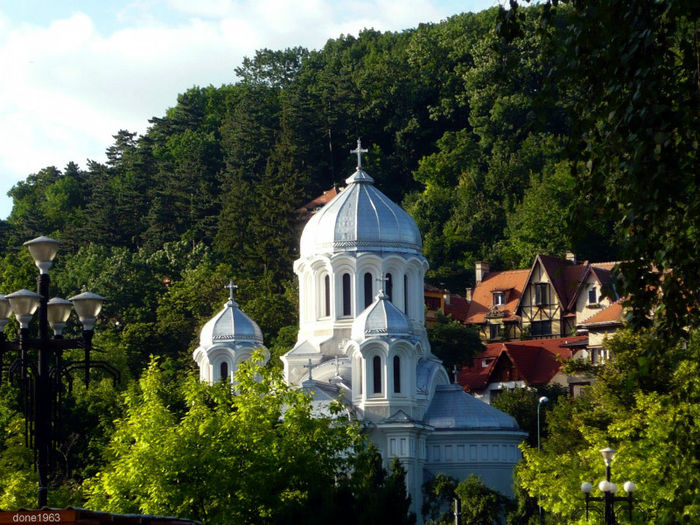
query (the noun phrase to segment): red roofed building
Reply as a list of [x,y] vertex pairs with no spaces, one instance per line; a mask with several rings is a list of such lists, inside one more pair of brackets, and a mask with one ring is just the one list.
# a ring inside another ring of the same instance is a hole
[[472,366],[462,368],[458,374],[458,382],[466,390],[488,403],[501,391],[556,383],[567,387],[572,395],[577,394],[580,389],[590,384],[590,379],[568,376],[561,372],[561,363],[573,357],[584,348],[587,342],[587,336],[574,336],[576,337],[489,343],[484,351],[475,356]]
[[616,262],[601,263],[577,262],[574,254],[568,254],[566,259],[538,254],[531,269],[497,272],[489,272],[489,267],[484,263],[476,263],[476,286],[473,291],[466,322],[479,326],[482,338],[487,341],[510,340],[522,337],[530,339],[560,337],[574,334],[577,326],[613,303],[607,296],[615,294],[612,285],[611,271]]
[[504,340],[517,339],[520,335],[520,317],[515,313],[527,281],[529,270],[519,270],[495,272],[488,272],[488,266],[483,263],[477,263],[477,283],[470,297],[468,292],[469,306],[466,317],[466,323],[478,326],[482,340]]
[[446,315],[453,319],[466,324],[467,314],[469,304],[465,298],[446,289],[438,288],[425,282],[424,287],[424,298],[426,307],[425,320],[425,324],[428,329],[434,326],[438,311],[442,311]]
[[298,209],[297,212],[300,216],[299,220],[305,223],[313,214],[332,200],[338,195],[341,190],[334,186],[331,189],[327,190]]
[[582,353],[581,358],[588,359],[591,363],[598,364],[604,363],[609,357],[609,351],[604,348],[604,342],[606,337],[611,335],[622,327],[624,311],[623,310],[622,299],[619,299],[601,310],[578,325],[578,332],[582,334],[587,334],[588,340],[586,351]]

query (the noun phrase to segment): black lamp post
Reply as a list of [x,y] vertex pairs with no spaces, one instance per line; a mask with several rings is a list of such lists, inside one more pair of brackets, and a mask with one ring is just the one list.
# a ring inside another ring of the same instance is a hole
[[[6,350],[17,350],[19,354],[9,367],[9,379],[18,381],[25,414],[27,443],[34,446],[36,466],[39,475],[38,500],[39,509],[47,505],[51,450],[54,439],[52,429],[56,419],[56,401],[62,389],[62,379],[76,369],[83,369],[85,373],[85,384],[89,387],[89,369],[101,368],[117,379],[119,371],[104,361],[91,361],[92,333],[96,318],[101,309],[104,297],[86,292],[67,300],[59,298],[48,300],[50,280],[48,273],[60,245],[59,241],[42,236],[25,243],[40,271],[38,279],[38,293],[22,290],[0,297],[0,366]],[[63,338],[62,331],[70,315],[71,306],[75,308],[83,327],[83,339],[67,340]],[[4,331],[11,309],[20,324],[19,339],[7,342]],[[62,357],[64,349],[82,348],[86,354],[84,360],[64,363]],[[30,337],[29,325],[38,308],[39,314],[39,332],[37,340]],[[48,329],[50,324],[54,332],[54,339],[50,338]],[[36,360],[28,351],[36,349]]]
[[[537,440],[538,454],[541,450],[541,434],[540,415],[540,411],[542,404],[549,402],[549,398],[545,396],[541,396],[538,400],[537,411]],[[540,524],[544,523],[544,518],[543,511],[538,498],[538,506],[539,520]]]
[[630,522],[632,520],[633,502],[633,493],[636,489],[635,485],[631,480],[624,483],[623,487],[628,496],[624,497],[616,497],[615,494],[618,489],[617,485],[611,482],[611,463],[616,451],[610,448],[605,448],[600,451],[603,456],[606,467],[606,479],[600,482],[598,486],[603,495],[602,497],[591,497],[592,485],[590,482],[582,482],[581,489],[584,493],[586,505],[586,520],[588,520],[589,502],[592,501],[604,502],[604,520],[605,525],[615,525],[617,522],[615,517],[614,506],[615,502],[627,502]]

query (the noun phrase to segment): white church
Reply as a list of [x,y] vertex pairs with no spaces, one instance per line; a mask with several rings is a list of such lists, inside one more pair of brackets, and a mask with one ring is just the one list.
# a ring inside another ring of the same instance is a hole
[[[299,259],[293,265],[299,280],[299,331],[296,346],[282,357],[286,383],[310,391],[317,410],[339,397],[355,417],[363,422],[387,466],[396,455],[407,471],[407,487],[419,524],[423,483],[441,471],[461,481],[474,472],[490,487],[512,497],[512,469],[521,457],[517,446],[526,437],[512,417],[465,393],[459,385],[452,384],[442,363],[431,351],[424,322],[424,276],[429,264],[422,254],[422,238],[413,219],[375,187],[373,178],[362,169],[361,154],[365,152],[358,141],[356,170],[346,181],[347,187],[310,219],[301,235]],[[203,380],[213,382],[233,374],[237,366],[264,343],[260,329],[235,303],[231,284],[231,298],[222,310],[201,329],[200,345],[193,354]]]

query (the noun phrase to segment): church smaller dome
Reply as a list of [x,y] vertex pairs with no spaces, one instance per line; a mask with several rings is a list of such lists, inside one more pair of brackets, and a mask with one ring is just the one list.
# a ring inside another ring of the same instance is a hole
[[409,318],[391,302],[386,294],[380,290],[372,304],[365,309],[354,321],[352,327],[352,339],[359,340],[374,336],[407,337],[412,335],[412,324]]
[[257,323],[240,310],[237,304],[233,298],[233,293],[222,310],[206,323],[202,329],[200,335],[200,345],[205,348],[218,344],[224,343],[229,345],[244,344],[254,347],[263,346],[263,338],[262,333]]

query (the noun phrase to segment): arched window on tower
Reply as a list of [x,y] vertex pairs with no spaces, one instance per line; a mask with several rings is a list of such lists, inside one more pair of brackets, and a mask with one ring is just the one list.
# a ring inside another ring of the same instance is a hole
[[378,356],[374,356],[373,361],[373,393],[382,393],[381,376],[381,358]]
[[393,301],[393,285],[392,274],[388,273],[386,275],[386,294],[388,297],[389,301]]
[[226,361],[222,361],[220,365],[220,381],[227,381],[229,377],[228,367],[228,363]]
[[371,273],[368,272],[364,274],[364,308],[368,307],[373,301],[372,284],[373,279]]
[[394,356],[393,361],[393,383],[394,393],[400,393],[401,389],[400,356]]
[[343,316],[351,316],[351,278],[349,273],[345,273],[342,277],[342,308]]
[[404,287],[403,286],[404,302],[404,314],[405,312],[408,316],[408,296],[409,298],[408,289],[408,279],[407,275],[404,275],[403,279],[403,283]]
[[327,274],[324,278],[324,314],[326,317],[330,316],[330,278]]

